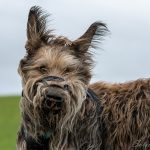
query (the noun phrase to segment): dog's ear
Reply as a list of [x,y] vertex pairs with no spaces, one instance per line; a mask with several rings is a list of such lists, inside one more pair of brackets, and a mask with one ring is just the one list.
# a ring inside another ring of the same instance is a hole
[[28,54],[31,54],[35,52],[35,50],[48,43],[49,39],[53,37],[52,33],[51,35],[52,30],[47,30],[47,20],[46,20],[48,16],[47,14],[42,11],[40,7],[36,6],[33,6],[30,10],[29,12],[27,26],[27,40],[26,47],[25,45]]
[[105,26],[107,25],[101,22],[97,22],[93,23],[83,35],[79,38],[73,42],[74,47],[75,45],[76,51],[79,51],[79,53],[84,53],[88,51],[89,47],[97,48],[95,47],[97,47],[99,42],[103,39],[103,37],[108,31],[107,27]]

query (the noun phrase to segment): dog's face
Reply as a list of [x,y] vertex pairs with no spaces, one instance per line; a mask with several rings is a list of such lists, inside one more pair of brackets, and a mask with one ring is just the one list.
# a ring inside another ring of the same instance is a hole
[[89,47],[93,46],[98,39],[103,36],[103,35],[107,29],[105,24],[99,22],[93,23],[83,36],[74,41],[71,41],[64,37],[57,37],[52,34],[51,30],[47,30],[46,25],[46,17],[43,13],[39,7],[32,7],[30,11],[27,26],[27,40],[26,47],[27,53],[25,57],[20,61],[19,69],[19,73],[22,77],[23,91],[22,109],[25,114],[30,114],[28,119],[38,120],[38,118],[41,118],[41,114],[46,114],[46,118],[49,119],[48,115],[56,115],[60,114],[68,117],[69,115],[72,119],[81,107],[83,102],[86,98],[86,93],[87,87],[91,78],[91,70],[93,62],[89,51]]

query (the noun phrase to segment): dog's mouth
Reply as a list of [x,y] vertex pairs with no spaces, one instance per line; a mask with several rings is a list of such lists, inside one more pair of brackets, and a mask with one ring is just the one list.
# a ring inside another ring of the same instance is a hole
[[58,96],[51,96],[53,95],[49,96],[51,95],[47,96],[44,98],[44,100],[42,104],[42,108],[45,113],[53,113],[54,115],[59,113],[62,109],[64,100],[62,100],[64,99]]

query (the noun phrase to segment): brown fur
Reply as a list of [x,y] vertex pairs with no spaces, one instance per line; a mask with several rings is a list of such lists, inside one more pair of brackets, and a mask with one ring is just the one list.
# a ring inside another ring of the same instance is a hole
[[127,150],[132,148],[130,147],[132,147],[143,150],[148,149],[150,148],[150,122],[149,118],[150,114],[150,80],[148,79],[140,79],[138,80],[122,84],[112,84],[101,82],[94,83],[93,85],[90,85],[90,88],[94,90],[98,96],[104,109],[102,114],[103,118],[104,119],[107,126],[108,134],[108,135],[105,140],[107,146],[109,145],[111,148],[117,150],[122,149]]
[[[34,6],[30,10],[28,19],[27,28],[26,56],[21,60],[18,71],[22,78],[23,94],[20,105],[22,114],[22,120],[21,127],[18,134],[18,141],[17,146],[18,150],[31,150],[27,147],[33,145],[40,146],[40,138],[47,135],[50,131],[51,135],[45,140],[48,140],[48,144],[43,145],[45,149],[54,150],[113,150],[148,149],[150,148],[149,142],[150,126],[150,109],[150,89],[149,87],[150,83],[149,79],[145,79],[123,84],[109,84],[100,82],[90,85],[89,84],[91,77],[91,70],[93,67],[93,61],[91,52],[89,50],[90,47],[96,48],[97,44],[102,38],[104,34],[108,31],[106,25],[100,22],[93,23],[85,33],[81,37],[74,41],[71,41],[65,37],[53,35],[52,30],[48,30],[46,20],[47,15],[38,7]],[[56,100],[61,98],[63,101],[61,108],[56,107]],[[58,78],[54,80],[45,80],[49,77],[54,77],[54,76]],[[92,89],[97,94],[98,100],[93,92],[89,91],[88,88]],[[53,97],[49,98],[49,94],[53,94]],[[56,114],[53,113],[57,110]]]

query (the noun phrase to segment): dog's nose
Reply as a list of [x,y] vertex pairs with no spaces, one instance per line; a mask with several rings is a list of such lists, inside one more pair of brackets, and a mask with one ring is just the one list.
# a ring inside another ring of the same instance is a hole
[[63,104],[64,99],[62,94],[61,93],[61,88],[53,86],[54,87],[50,87],[46,90],[48,91],[46,92],[44,101],[43,106],[44,110],[46,110],[48,112],[52,112],[53,114],[57,114],[61,111]]

